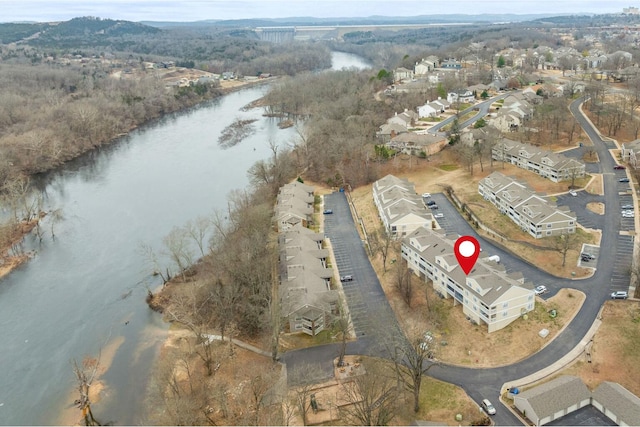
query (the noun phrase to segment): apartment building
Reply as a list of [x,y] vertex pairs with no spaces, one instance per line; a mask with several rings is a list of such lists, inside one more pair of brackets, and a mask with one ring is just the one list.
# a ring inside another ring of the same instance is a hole
[[531,145],[507,139],[503,139],[492,148],[492,156],[494,160],[507,162],[515,165],[523,169],[531,171],[554,182],[558,182],[583,177],[585,174],[585,164],[581,161]]
[[478,185],[478,192],[484,199],[489,201],[500,210],[500,212],[506,215],[524,231],[536,238],[540,238],[575,232],[577,223],[575,214],[567,209],[558,207],[553,203],[537,195],[525,184],[498,172],[494,172],[481,180]]
[[446,298],[451,298],[462,305],[463,313],[476,324],[486,324],[489,333],[500,330],[526,313],[534,309],[535,299],[533,284],[524,282],[521,274],[507,274],[501,265],[487,258],[478,260],[468,276],[464,273],[458,263],[454,253],[454,241],[440,231],[429,230],[421,226],[403,239],[401,247],[402,256],[407,262],[410,269],[418,276],[426,281],[430,280],[436,292]]
[[435,228],[437,225],[430,211],[427,210],[420,196],[416,194],[414,184],[405,179],[398,178],[392,175],[388,175],[373,184],[373,198],[380,217],[386,230],[395,238],[402,238],[420,227]]
[[331,289],[331,279],[334,274],[332,269],[328,267],[329,250],[323,248],[324,236],[305,227],[313,214],[314,188],[296,181],[280,188],[275,207],[275,217],[278,224],[279,278],[279,290],[281,313],[288,320],[291,333],[298,331],[310,335],[315,335],[322,331],[337,311],[339,298],[337,291]]

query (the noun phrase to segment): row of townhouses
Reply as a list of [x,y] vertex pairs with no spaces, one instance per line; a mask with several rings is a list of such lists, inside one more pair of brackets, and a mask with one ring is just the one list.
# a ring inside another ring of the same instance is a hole
[[290,332],[302,332],[309,335],[315,335],[324,329],[332,314],[337,312],[339,297],[337,291],[331,289],[332,269],[328,267],[329,251],[323,247],[324,235],[306,227],[312,222],[314,194],[314,188],[298,182],[282,186],[278,195],[275,209],[278,226],[279,274],[280,281],[279,288],[282,315],[288,320]]
[[534,172],[543,177],[555,182],[583,177],[585,174],[585,166],[584,162],[547,150],[532,145],[506,139],[503,139],[492,148],[492,156],[494,160],[507,162],[515,165],[520,168]]
[[405,179],[398,178],[392,175],[388,175],[373,184],[373,199],[386,231],[394,238],[401,238],[411,233],[415,230],[421,227],[434,228],[439,228],[431,213],[425,206],[421,196],[417,195],[415,191],[414,184]]
[[478,188],[479,194],[496,206],[501,213],[505,214],[524,231],[536,238],[541,238],[549,236],[553,236],[575,232],[577,223],[575,214],[564,207],[558,207],[553,203],[537,195],[525,184],[497,172],[493,173],[479,181]]
[[410,269],[418,276],[433,283],[434,290],[440,295],[446,298],[451,298],[462,305],[463,312],[469,319],[477,324],[486,324],[489,332],[493,332],[505,327],[524,314],[534,309],[535,299],[533,284],[525,283],[521,274],[507,274],[501,265],[489,259],[479,259],[470,273],[466,275],[459,265],[454,253],[454,242],[442,232],[420,227],[403,239],[401,247],[402,256],[407,262]]

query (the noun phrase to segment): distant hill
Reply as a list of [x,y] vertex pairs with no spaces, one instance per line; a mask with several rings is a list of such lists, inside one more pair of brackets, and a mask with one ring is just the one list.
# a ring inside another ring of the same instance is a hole
[[82,17],[56,23],[6,23],[0,24],[0,43],[10,43],[28,39],[30,44],[39,45],[75,45],[79,46],[101,44],[100,41],[123,36],[153,34],[162,31],[157,28],[134,22],[119,20],[103,19],[92,17]]
[[299,17],[264,19],[220,20],[207,20],[188,22],[142,21],[141,23],[150,26],[159,28],[176,27],[201,27],[205,26],[246,27],[291,26],[362,25],[422,24],[437,23],[458,23],[463,22],[467,23],[498,22],[520,22],[559,16],[563,15],[551,14],[480,14],[474,15],[458,14],[422,15],[410,17],[386,16],[353,17],[333,18]]

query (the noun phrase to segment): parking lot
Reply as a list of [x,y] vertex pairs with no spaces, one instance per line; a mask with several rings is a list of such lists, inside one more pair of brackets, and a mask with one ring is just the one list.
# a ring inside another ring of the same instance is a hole
[[325,224],[325,235],[330,239],[334,255],[339,276],[351,275],[353,280],[341,282],[346,299],[355,333],[357,337],[363,337],[375,334],[382,324],[388,330],[399,329],[396,320],[373,268],[370,263],[363,243],[358,233],[354,222],[344,193],[336,192],[324,197],[324,208],[333,210],[332,214],[324,216]]
[[598,258],[600,251],[600,247],[595,245],[582,244],[581,254],[588,254],[593,256],[593,259],[588,260],[580,258],[578,261],[578,266],[584,267],[591,268],[595,269],[597,264]]

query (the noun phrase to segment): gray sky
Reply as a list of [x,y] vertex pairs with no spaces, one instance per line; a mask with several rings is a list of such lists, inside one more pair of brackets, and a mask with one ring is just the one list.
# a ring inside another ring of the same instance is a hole
[[345,0],[341,1],[307,0],[278,1],[274,0],[78,0],[0,0],[0,22],[27,21],[58,21],[80,16],[88,16],[135,21],[149,20],[162,21],[191,21],[214,19],[267,18],[302,16],[323,17],[362,17],[374,15],[397,16],[407,16],[460,13],[465,14],[500,13],[612,13],[621,12],[623,7],[633,6],[640,7],[640,2],[611,0],[473,0],[425,0],[415,1],[393,0]]

